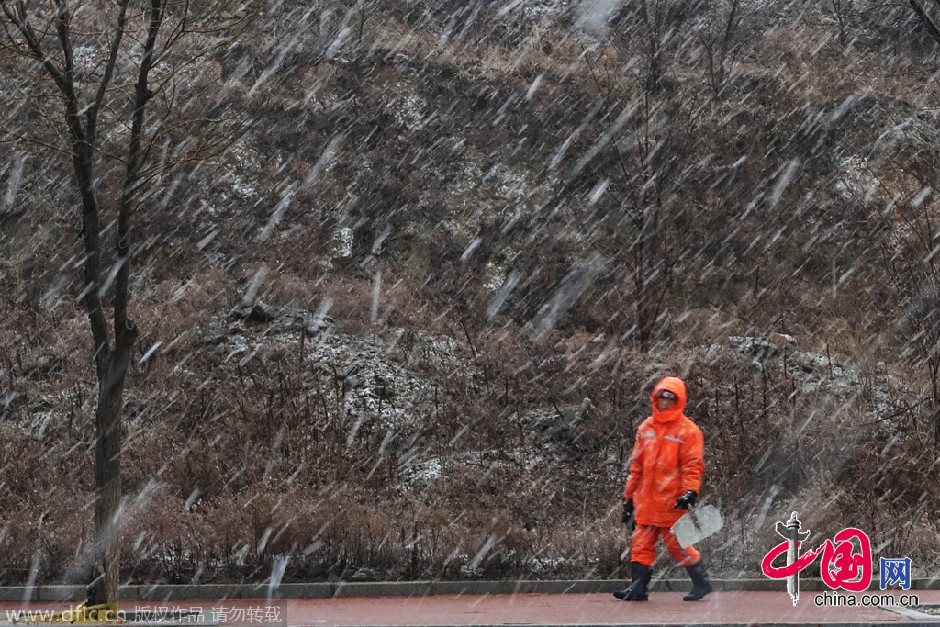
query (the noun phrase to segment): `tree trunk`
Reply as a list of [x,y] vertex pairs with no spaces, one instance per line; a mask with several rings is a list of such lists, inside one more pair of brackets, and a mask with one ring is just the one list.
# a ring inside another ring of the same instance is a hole
[[113,362],[104,380],[99,381],[98,405],[96,411],[95,474],[96,487],[94,520],[96,532],[94,562],[96,577],[89,589],[89,604],[117,603],[118,597],[120,550],[120,538],[119,509],[122,491],[120,455],[122,444],[121,419],[126,369]]
[[[147,83],[152,64],[156,39],[162,19],[163,0],[151,0],[148,35],[142,55],[136,88],[126,173],[118,210],[116,275],[113,298],[114,310],[114,347],[103,366],[98,365],[99,393],[96,421],[95,483],[96,487],[95,516],[95,579],[89,587],[88,600],[90,604],[118,604],[120,552],[120,508],[121,494],[120,459],[122,444],[121,431],[124,387],[132,353],[138,334],[137,326],[128,316],[131,243],[130,219],[141,159],[141,142],[146,104],[152,96]],[[93,210],[97,219],[97,206],[93,191],[89,185],[89,198],[85,200],[86,215]],[[86,233],[86,249],[93,258],[100,252],[100,243],[91,244]],[[101,309],[100,298],[90,309]],[[122,3],[122,13],[127,4],[126,0]],[[92,166],[89,158],[87,164],[90,172]],[[92,313],[93,328],[96,319]]]

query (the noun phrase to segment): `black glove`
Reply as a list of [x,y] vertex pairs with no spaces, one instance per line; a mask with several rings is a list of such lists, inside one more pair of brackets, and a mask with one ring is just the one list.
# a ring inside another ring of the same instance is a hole
[[627,526],[631,527],[631,529],[635,529],[636,525],[634,518],[634,507],[632,499],[627,499],[623,501],[622,518],[622,523]]
[[697,499],[697,493],[693,490],[689,490],[678,498],[674,509],[688,510],[690,506],[694,505]]

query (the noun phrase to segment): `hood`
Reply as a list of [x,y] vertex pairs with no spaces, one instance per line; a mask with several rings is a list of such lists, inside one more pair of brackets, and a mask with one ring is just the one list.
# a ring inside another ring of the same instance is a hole
[[[658,382],[651,395],[651,401],[653,405],[653,418],[658,422],[666,422],[674,420],[683,414],[687,399],[687,394],[686,387],[682,379],[675,377],[667,377]],[[656,409],[654,401],[659,390],[667,390],[673,392],[678,398],[676,406],[669,410],[665,411],[660,411]]]

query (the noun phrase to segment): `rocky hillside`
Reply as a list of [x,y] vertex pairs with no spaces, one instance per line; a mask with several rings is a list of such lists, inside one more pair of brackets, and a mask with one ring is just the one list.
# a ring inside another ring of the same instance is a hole
[[[160,168],[134,217],[133,312],[142,332],[126,400],[125,486],[132,519],[125,528],[124,577],[136,581],[265,580],[276,566],[287,580],[491,577],[620,576],[629,558],[618,503],[635,427],[648,413],[650,388],[665,373],[685,377],[691,391],[688,412],[705,433],[707,468],[701,501],[721,507],[726,529],[704,544],[719,575],[755,574],[773,540],[773,523],[797,508],[805,525],[825,536],[851,525],[867,530],[884,555],[911,555],[918,570],[939,554],[934,513],[940,493],[932,476],[940,432],[937,372],[936,174],[938,165],[936,43],[910,8],[852,3],[646,0],[642,3],[541,1],[308,2],[272,1],[245,28],[209,32],[210,54],[177,70],[165,113],[189,122],[164,126],[150,156]],[[94,386],[88,321],[76,304],[81,285],[78,207],[66,157],[17,141],[1,163],[0,400],[0,582],[81,580],[90,526]],[[34,127],[49,147],[62,140],[50,103],[15,106],[17,59],[3,57],[0,125],[8,140]],[[183,160],[184,146],[200,141],[222,147],[210,159]],[[101,185],[116,189],[114,169],[104,168]],[[121,143],[120,126],[106,141]]]

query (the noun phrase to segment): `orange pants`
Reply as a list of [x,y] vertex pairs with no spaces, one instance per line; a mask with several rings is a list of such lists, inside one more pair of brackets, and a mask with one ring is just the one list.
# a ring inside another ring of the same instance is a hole
[[642,525],[638,524],[632,534],[632,541],[631,560],[648,566],[653,566],[655,561],[655,550],[657,537],[661,534],[668,552],[683,566],[690,566],[699,562],[701,556],[699,551],[692,545],[685,548],[680,547],[677,539],[668,527],[659,527],[652,525]]

